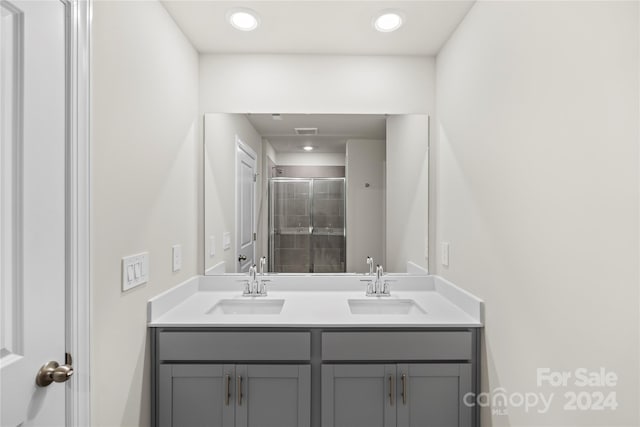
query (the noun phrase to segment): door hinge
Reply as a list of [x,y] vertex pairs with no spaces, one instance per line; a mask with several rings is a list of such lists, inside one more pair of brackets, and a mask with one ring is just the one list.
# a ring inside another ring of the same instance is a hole
[[257,175],[258,174],[254,173],[253,178],[253,182],[257,182]]
[[255,231],[253,234],[253,240],[256,241],[257,239],[257,234]]

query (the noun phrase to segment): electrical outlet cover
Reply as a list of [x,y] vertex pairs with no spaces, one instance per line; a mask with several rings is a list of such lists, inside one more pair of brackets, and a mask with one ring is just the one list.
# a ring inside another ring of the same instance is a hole
[[441,262],[443,266],[449,266],[449,258],[450,246],[448,242],[442,242],[441,245]]
[[182,265],[182,258],[181,245],[176,245],[172,246],[172,272],[176,272],[180,270]]

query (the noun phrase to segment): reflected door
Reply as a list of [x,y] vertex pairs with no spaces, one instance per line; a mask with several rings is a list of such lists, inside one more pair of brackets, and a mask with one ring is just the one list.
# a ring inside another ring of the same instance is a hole
[[66,81],[65,36],[69,4],[54,0],[47,1],[1,0],[0,5],[1,86],[0,173],[0,285],[2,298],[0,312],[0,426],[65,426],[65,385],[54,383],[45,388],[37,386],[35,380],[40,367],[50,361],[65,362],[65,160],[67,107],[66,98]]
[[237,194],[236,199],[237,207],[236,211],[237,243],[237,252],[238,260],[236,272],[248,272],[250,266],[255,265],[255,244],[256,240],[255,217],[255,195],[257,158],[256,153],[252,150],[238,138],[236,138],[237,152],[236,178],[237,188]]

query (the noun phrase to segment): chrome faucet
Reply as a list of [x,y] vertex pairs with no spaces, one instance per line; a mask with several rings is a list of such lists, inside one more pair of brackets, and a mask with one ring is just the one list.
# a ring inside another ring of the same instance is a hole
[[266,256],[262,256],[264,257],[261,257],[259,262],[260,266],[260,277],[258,285],[258,294],[261,296],[266,296],[267,294],[265,281],[266,282],[270,281],[265,279],[264,280],[265,269],[265,265],[266,267],[267,260]]
[[[394,280],[388,280],[384,278],[384,270],[379,263],[376,267],[376,276],[375,281],[373,278],[364,280],[361,280],[361,282],[367,282],[367,291],[366,295],[369,297],[386,297],[391,296],[391,291],[389,288],[389,282],[394,282]],[[373,267],[371,273],[373,276]],[[367,258],[367,264],[369,259]]]
[[374,287],[374,292],[378,294],[382,294],[385,293],[384,290],[385,286],[383,276],[384,274],[383,267],[377,264],[376,269],[376,279]]
[[[373,295],[373,283],[370,278],[365,280],[360,280],[366,282],[367,282],[367,286],[366,293],[367,296]],[[369,276],[373,276],[374,261],[372,257],[368,256],[367,255],[366,262],[369,266]]]
[[382,266],[378,265],[376,267],[376,277],[374,282],[367,280],[368,284],[367,287],[366,296],[374,296],[379,297],[386,296],[390,296],[390,289],[387,281],[384,277],[384,271]]
[[265,281],[263,277],[264,273],[263,268],[264,263],[266,263],[266,258],[264,257],[260,261],[260,265],[261,275],[260,279],[257,278],[257,274],[258,268],[255,264],[250,267],[248,272],[249,278],[245,283],[245,287],[243,292],[243,296],[267,296]]
[[264,276],[264,270],[267,260],[266,256],[262,256],[264,257],[261,257],[259,262],[260,270],[260,275],[263,276]]
[[372,257],[368,256],[367,257],[366,262],[369,266],[369,275],[373,276],[374,261]]

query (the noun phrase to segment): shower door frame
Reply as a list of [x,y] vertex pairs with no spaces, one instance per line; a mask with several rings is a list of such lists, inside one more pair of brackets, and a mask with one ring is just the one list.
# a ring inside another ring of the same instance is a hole
[[[309,181],[309,200],[310,204],[309,223],[309,250],[310,270],[314,269],[312,244],[313,234],[315,228],[314,223],[314,183],[316,180],[329,181],[342,181],[343,187],[343,208],[344,216],[342,231],[344,242],[344,270],[342,273],[346,272],[347,260],[347,215],[346,208],[347,194],[346,177],[300,178],[302,177],[269,177],[268,199],[269,203],[268,232],[268,254],[269,272],[274,272],[275,261],[274,257],[275,247],[274,238],[275,234],[274,219],[274,205],[273,201],[274,191],[273,192],[274,183],[301,182]],[[310,271],[305,273],[289,273],[277,272],[277,274],[336,274],[334,273],[317,273]]]

